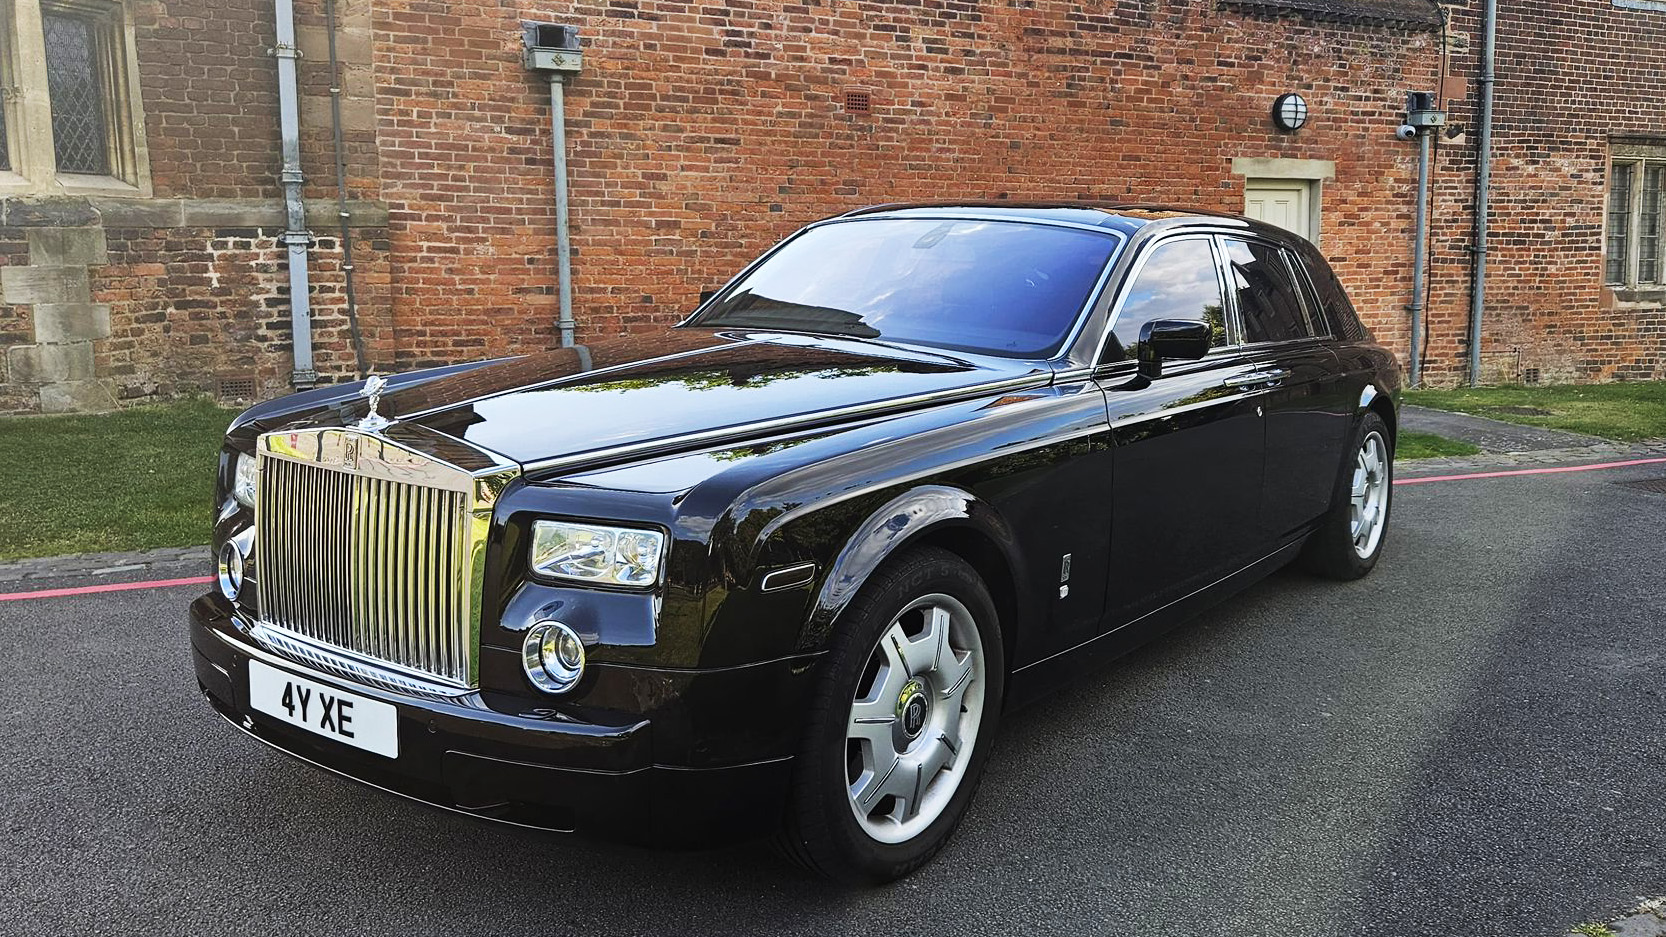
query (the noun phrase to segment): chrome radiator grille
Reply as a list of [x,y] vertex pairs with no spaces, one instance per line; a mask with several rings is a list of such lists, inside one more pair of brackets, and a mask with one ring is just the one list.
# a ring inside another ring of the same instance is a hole
[[462,687],[474,685],[477,637],[475,601],[489,501],[483,519],[467,474],[376,438],[333,431],[317,437],[289,436],[287,450],[274,440],[260,452],[256,518],[255,578],[260,623],[331,649]]

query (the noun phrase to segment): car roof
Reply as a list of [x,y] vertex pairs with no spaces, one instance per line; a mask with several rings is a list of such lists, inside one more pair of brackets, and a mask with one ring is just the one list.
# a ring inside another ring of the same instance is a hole
[[877,217],[943,217],[949,215],[970,215],[1073,226],[1101,227],[1131,235],[1146,228],[1165,228],[1204,224],[1242,228],[1281,242],[1291,240],[1294,236],[1282,228],[1242,216],[1210,210],[1164,205],[1089,201],[1059,202],[1016,202],[1001,200],[881,204],[848,212],[838,218]]

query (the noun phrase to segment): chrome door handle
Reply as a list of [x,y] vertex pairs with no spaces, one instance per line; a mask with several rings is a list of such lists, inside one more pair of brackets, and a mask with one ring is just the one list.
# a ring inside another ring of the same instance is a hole
[[1258,371],[1227,378],[1223,381],[1223,385],[1229,387],[1251,387],[1263,385],[1275,384],[1289,376],[1290,372],[1285,369],[1273,369],[1269,370]]

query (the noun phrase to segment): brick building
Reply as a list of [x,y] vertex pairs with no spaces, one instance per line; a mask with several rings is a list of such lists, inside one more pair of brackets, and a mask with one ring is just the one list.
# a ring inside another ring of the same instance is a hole
[[[1473,219],[1479,4],[1443,12],[1430,0],[932,0],[926,3],[757,0],[698,5],[659,0],[478,4],[416,0],[335,0],[337,76],[330,69],[326,0],[296,0],[301,160],[310,244],[304,247],[318,381],[350,378],[362,358],[382,370],[547,348],[558,343],[551,107],[547,82],[520,62],[522,20],[577,24],[585,42],[584,71],[565,89],[578,341],[671,324],[744,262],[803,222],[865,204],[922,198],[1097,199],[1181,203],[1271,216],[1319,240],[1380,337],[1404,351],[1411,294],[1416,145],[1396,139],[1408,90],[1440,91],[1453,120],[1436,145],[1427,375],[1442,382],[1464,377]],[[295,379],[273,0],[0,0],[0,413],[102,408],[193,392],[238,399],[279,394]],[[1664,375],[1658,227],[1666,136],[1651,143],[1666,68],[1666,15],[1653,0],[1606,0],[1594,11],[1565,1],[1506,12],[1500,30],[1492,265],[1483,357],[1486,378],[1597,379]],[[338,87],[356,317],[347,314],[330,88]],[[1272,101],[1290,91],[1306,98],[1312,115],[1299,131],[1277,128]]]

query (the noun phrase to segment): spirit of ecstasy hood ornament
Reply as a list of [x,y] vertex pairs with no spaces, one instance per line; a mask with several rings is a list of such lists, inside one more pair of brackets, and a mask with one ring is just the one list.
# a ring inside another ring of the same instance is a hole
[[377,412],[380,398],[387,385],[387,379],[373,373],[365,381],[359,394],[369,400],[369,412],[355,425],[356,429],[366,432],[376,432],[390,425],[392,421],[382,416]]

